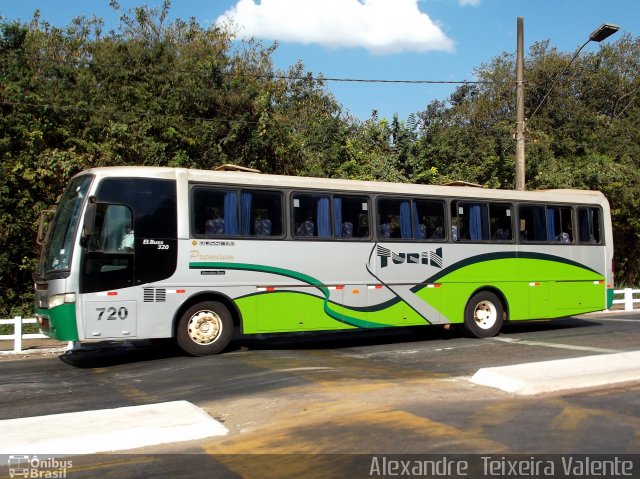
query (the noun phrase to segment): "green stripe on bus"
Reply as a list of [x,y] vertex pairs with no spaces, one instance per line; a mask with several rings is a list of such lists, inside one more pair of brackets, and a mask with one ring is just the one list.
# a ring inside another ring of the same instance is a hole
[[66,303],[50,309],[44,309],[36,308],[34,312],[49,320],[49,331],[43,330],[42,332],[50,338],[63,341],[79,341],[76,319],[75,303]]
[[[607,301],[603,276],[595,271],[576,262],[551,255],[514,252],[483,254],[455,263],[412,289],[413,293],[439,311],[445,321],[456,323],[462,322],[467,299],[479,288],[494,288],[506,297],[510,320],[557,317],[604,308]],[[298,317],[297,311],[304,311],[306,329],[335,329],[335,323],[324,323],[322,317],[310,318],[309,311],[318,310],[312,304],[318,301],[323,302],[321,311],[334,320],[349,326],[361,328],[377,328],[425,324],[425,319],[415,311],[399,297],[377,304],[363,307],[349,307],[331,301],[328,287],[317,278],[292,270],[256,264],[211,262],[190,262],[190,269],[225,269],[262,272],[295,279],[320,290],[325,298],[293,291],[275,291],[268,294],[269,299],[262,293],[260,318],[269,317],[270,326],[280,331],[294,331],[300,328],[283,318],[284,313]],[[249,297],[254,294],[234,299],[242,303],[247,311],[252,311]],[[427,284],[440,283],[440,288],[427,288]],[[284,303],[287,311],[282,310]],[[281,302],[286,296],[286,303]]]
[[295,279],[312,286],[323,292],[324,300],[323,308],[326,314],[337,321],[356,327],[363,328],[383,328],[391,326],[390,324],[379,323],[353,317],[333,311],[330,307],[333,303],[329,300],[330,296],[329,289],[322,282],[315,278],[305,274],[296,271],[280,268],[262,265],[238,263],[197,262],[193,262],[188,266],[192,269],[224,269],[250,271],[263,272],[291,278]]

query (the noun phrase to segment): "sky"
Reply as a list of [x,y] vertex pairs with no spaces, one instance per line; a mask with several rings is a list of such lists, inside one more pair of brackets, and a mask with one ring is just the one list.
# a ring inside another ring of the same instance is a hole
[[[268,45],[275,41],[279,44],[272,58],[276,68],[287,72],[289,66],[301,61],[308,72],[330,78],[461,82],[474,80],[474,70],[505,52],[516,53],[517,16],[524,17],[524,51],[536,41],[547,40],[560,51],[572,53],[589,38],[589,34],[604,23],[617,24],[621,31],[603,42],[611,42],[625,33],[640,37],[640,0],[172,0],[170,19],[195,17],[202,27],[232,23],[238,37],[253,37]],[[328,81],[326,88],[351,115],[366,121],[375,110],[379,117],[391,119],[395,113],[402,120],[424,109],[432,100],[446,100],[455,88],[455,84],[368,83]],[[107,29],[118,27],[119,15],[109,5],[109,0],[0,0],[0,16],[7,20],[29,21],[36,9],[40,9],[41,19],[60,27],[69,24],[74,17],[95,15],[104,19]],[[159,6],[163,0],[117,0],[124,10],[142,5]],[[582,52],[597,51],[598,43],[590,42]]]

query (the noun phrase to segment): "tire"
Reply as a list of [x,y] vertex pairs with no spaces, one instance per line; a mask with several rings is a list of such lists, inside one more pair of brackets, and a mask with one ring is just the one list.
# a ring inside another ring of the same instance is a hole
[[471,297],[465,309],[464,318],[464,329],[470,335],[477,338],[485,338],[492,337],[498,334],[502,326],[504,318],[504,308],[502,302],[495,294],[488,291],[481,291]]
[[214,301],[206,301],[192,306],[185,311],[178,323],[176,335],[176,339],[179,347],[188,354],[195,356],[203,356],[217,354],[226,348],[231,339],[233,331],[233,322],[229,310],[221,303]]

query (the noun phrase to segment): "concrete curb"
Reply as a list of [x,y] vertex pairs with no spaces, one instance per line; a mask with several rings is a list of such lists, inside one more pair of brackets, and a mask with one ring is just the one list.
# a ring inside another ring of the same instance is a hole
[[16,351],[10,350],[4,351],[0,351],[0,356],[11,357],[17,357],[30,355],[43,354],[62,354],[69,350],[65,347],[60,348],[44,348],[28,349],[24,349],[21,351]]
[[227,434],[227,429],[201,409],[185,400],[164,403],[34,417],[0,420],[0,454],[38,454],[69,455],[116,451],[223,435]]
[[486,368],[479,369],[469,381],[475,384],[496,388],[504,391],[521,395],[532,395],[574,389],[592,388],[621,383],[640,381],[640,351],[595,355],[575,358],[528,363],[509,366]]

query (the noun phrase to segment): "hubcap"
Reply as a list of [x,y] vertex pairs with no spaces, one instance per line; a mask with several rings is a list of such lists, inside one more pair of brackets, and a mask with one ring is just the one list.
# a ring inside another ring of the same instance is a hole
[[476,305],[474,312],[474,318],[478,326],[483,329],[489,329],[495,325],[497,318],[497,312],[496,308],[494,304],[488,301],[482,301]]
[[222,322],[219,316],[212,311],[206,310],[204,311],[200,311],[191,317],[188,324],[188,332],[189,336],[195,343],[203,345],[209,344],[215,341],[219,336],[222,330]]

